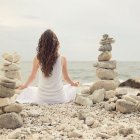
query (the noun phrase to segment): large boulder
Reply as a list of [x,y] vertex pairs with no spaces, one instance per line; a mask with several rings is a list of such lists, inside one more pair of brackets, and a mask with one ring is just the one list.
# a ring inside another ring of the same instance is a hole
[[89,97],[93,102],[94,103],[98,103],[103,101],[104,99],[105,94],[105,90],[104,89],[100,89],[95,91],[94,91],[92,95],[89,96]]
[[138,109],[137,108],[136,104],[133,103],[129,101],[127,101],[123,99],[119,99],[118,101],[117,99],[116,106],[116,111],[118,111],[122,113],[129,113],[134,112]]
[[116,61],[114,60],[112,61],[101,61],[94,64],[94,67],[108,69],[116,69]]
[[77,96],[75,100],[75,104],[76,103],[80,105],[87,106],[93,106],[93,104],[92,100],[91,100],[88,98],[81,96]]
[[107,69],[99,68],[97,69],[96,70],[96,74],[98,77],[99,78],[103,80],[112,80],[116,78],[117,76],[117,72],[116,72],[113,70]]
[[17,114],[13,112],[14,113],[8,113],[0,115],[0,128],[13,129],[15,129],[21,127],[23,123],[22,118]]
[[111,52],[107,51],[102,53],[98,56],[98,61],[109,61],[111,58],[112,57]]
[[3,111],[7,113],[13,112],[18,113],[20,113],[22,110],[22,106],[20,104],[14,103],[15,104],[11,104],[7,106],[3,107]]
[[1,85],[0,86],[0,98],[11,97],[15,94],[15,90],[10,88],[5,87]]
[[112,47],[111,44],[106,44],[108,45],[104,45],[100,46],[99,51],[104,51],[102,52],[108,51],[112,51]]
[[90,92],[92,93],[96,90],[104,88],[102,89],[105,89],[107,91],[111,90],[115,90],[118,86],[119,85],[119,81],[117,80],[100,80],[96,82],[90,87]]

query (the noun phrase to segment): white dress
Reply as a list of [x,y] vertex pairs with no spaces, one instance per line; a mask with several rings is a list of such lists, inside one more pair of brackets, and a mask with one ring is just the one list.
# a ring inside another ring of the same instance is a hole
[[52,75],[49,77],[45,77],[40,68],[39,69],[39,80],[38,87],[29,87],[23,90],[19,96],[17,97],[16,101],[20,103],[32,103],[45,104],[43,103],[52,104],[56,104],[69,102],[74,100],[76,95],[76,87],[72,86],[68,84],[69,85],[63,85],[62,76],[62,71],[61,56],[59,56],[56,61],[56,62],[53,67]]

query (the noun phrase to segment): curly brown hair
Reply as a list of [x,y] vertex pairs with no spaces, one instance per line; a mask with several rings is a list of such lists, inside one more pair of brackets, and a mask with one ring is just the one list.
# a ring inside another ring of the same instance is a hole
[[39,63],[41,67],[41,69],[45,76],[47,77],[51,76],[54,64],[55,64],[58,57],[58,49],[59,43],[58,39],[56,35],[52,30],[49,29],[45,31],[41,36],[39,40],[38,46],[37,49],[37,58],[39,61]]

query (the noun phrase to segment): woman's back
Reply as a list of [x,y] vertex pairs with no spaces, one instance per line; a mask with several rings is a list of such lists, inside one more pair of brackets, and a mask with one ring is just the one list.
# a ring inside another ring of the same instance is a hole
[[40,68],[39,71],[39,77],[38,94],[41,96],[49,96],[47,97],[52,96],[50,97],[54,96],[58,96],[62,94],[63,94],[63,89],[62,74],[61,56],[58,56],[58,57],[55,64],[54,64],[51,76],[47,77],[46,78],[44,74],[41,70]]

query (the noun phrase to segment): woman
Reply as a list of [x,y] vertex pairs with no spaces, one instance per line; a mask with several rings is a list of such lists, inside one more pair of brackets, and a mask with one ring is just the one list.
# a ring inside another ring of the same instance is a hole
[[[19,89],[24,89],[22,93],[17,97],[17,101],[21,103],[32,103],[30,102],[43,103],[53,104],[69,102],[73,100],[74,100],[76,93],[76,86],[78,86],[79,82],[73,82],[70,78],[67,71],[67,63],[66,58],[60,55],[58,51],[59,49],[59,42],[54,32],[49,29],[48,29],[40,37],[37,49],[37,55],[34,59],[33,64],[32,71],[26,83],[22,85],[21,85]],[[39,69],[39,82],[38,87],[29,87],[29,86],[35,78],[36,74]],[[62,75],[64,79],[68,84],[63,86]]]

